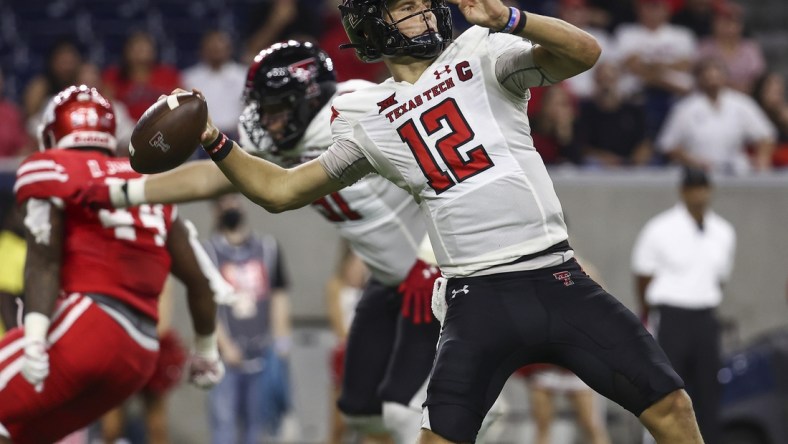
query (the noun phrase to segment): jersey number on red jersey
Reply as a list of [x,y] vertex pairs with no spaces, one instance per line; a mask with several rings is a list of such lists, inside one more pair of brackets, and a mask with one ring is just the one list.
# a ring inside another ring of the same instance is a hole
[[417,129],[412,118],[407,121],[397,129],[402,141],[406,143],[413,153],[430,186],[439,194],[447,190],[455,185],[493,166],[493,163],[482,144],[466,152],[468,160],[463,159],[459,152],[459,148],[474,138],[475,134],[452,97],[424,112],[420,118],[421,124],[429,136],[448,126],[451,131],[436,142],[437,151],[457,182],[447,172],[441,169]]
[[117,239],[132,241],[136,241],[138,236],[137,231],[138,227],[142,227],[147,231],[153,233],[154,244],[157,246],[164,246],[166,238],[166,223],[164,217],[163,205],[158,204],[156,205],[140,205],[136,211],[125,209],[121,209],[109,210],[103,209],[99,211],[99,218],[103,226],[107,228],[114,228],[114,234]]

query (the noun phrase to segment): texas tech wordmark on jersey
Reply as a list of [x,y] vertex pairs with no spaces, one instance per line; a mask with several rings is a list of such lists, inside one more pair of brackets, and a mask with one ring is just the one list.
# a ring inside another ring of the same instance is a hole
[[[377,280],[387,285],[396,285],[404,279],[415,260],[418,247],[426,232],[425,222],[417,206],[412,203],[412,196],[380,176],[374,175],[365,178],[353,185],[315,201],[311,206],[337,227],[341,236],[350,242],[354,251],[360,256]],[[269,137],[247,118],[242,117],[239,127],[241,146],[251,153],[286,167],[291,167],[315,158],[324,152],[332,143],[330,124],[331,112],[330,101],[313,119],[302,137],[293,149],[285,151],[277,151]],[[370,82],[355,80],[338,84],[336,97],[360,89],[373,86]]]
[[[366,172],[375,171],[407,190],[416,197],[429,220],[428,230],[441,270],[449,276],[467,275],[544,250],[567,239],[561,208],[541,158],[533,146],[526,114],[528,87],[539,86],[548,81],[540,70],[533,65],[529,42],[515,36],[491,33],[486,28],[474,27],[464,33],[442,53],[414,84],[389,79],[381,84],[335,98],[332,127],[335,144],[321,160],[329,173],[338,178],[352,170]],[[350,165],[366,157],[367,169]],[[354,181],[359,173],[352,173],[345,180]],[[333,154],[343,150],[341,161]]]

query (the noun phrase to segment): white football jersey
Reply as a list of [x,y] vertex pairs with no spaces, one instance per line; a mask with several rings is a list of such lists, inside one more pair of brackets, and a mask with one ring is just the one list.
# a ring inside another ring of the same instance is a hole
[[[312,206],[337,227],[341,236],[349,242],[353,250],[367,265],[375,279],[386,285],[396,285],[404,279],[416,259],[418,247],[426,233],[426,224],[417,205],[409,194],[378,175],[371,175],[352,185],[315,201]],[[248,109],[239,123],[240,145],[249,152],[285,167],[291,167],[315,158],[324,152],[332,143],[330,124],[331,110],[330,101],[310,123],[303,136],[292,150],[278,152],[270,139],[259,126],[251,123]],[[362,80],[354,80],[338,84],[335,97],[375,84]]]
[[[428,220],[428,232],[440,267],[446,276],[462,276],[514,261],[524,256],[542,251],[568,239],[561,207],[543,162],[533,145],[526,110],[530,87],[550,83],[548,76],[533,63],[531,42],[512,35],[491,33],[486,28],[472,27],[452,43],[413,84],[388,80],[378,85],[337,97],[331,119],[335,143],[320,160],[330,176],[349,182],[362,173],[372,169],[412,194]],[[366,168],[358,166],[365,157],[368,162]]]

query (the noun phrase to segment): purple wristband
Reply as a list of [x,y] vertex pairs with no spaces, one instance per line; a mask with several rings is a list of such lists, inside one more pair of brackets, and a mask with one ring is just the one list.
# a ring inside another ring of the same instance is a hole
[[518,9],[514,7],[509,7],[510,14],[508,22],[506,26],[501,30],[499,32],[512,34],[517,35],[524,29],[526,23],[527,17],[525,12]]
[[516,24],[519,18],[520,13],[518,9],[514,7],[509,7],[509,18],[506,26],[499,32],[510,33]]

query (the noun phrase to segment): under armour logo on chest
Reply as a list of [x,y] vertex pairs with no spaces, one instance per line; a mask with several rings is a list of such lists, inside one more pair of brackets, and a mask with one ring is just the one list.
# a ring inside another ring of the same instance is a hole
[[564,286],[569,286],[574,284],[573,280],[571,278],[571,273],[567,271],[563,271],[561,272],[553,273],[554,278],[563,282]]
[[445,65],[444,69],[440,71],[436,69],[433,74],[435,75],[436,80],[440,80],[441,75],[445,73],[446,74],[450,74],[452,70],[450,66],[449,65]]
[[469,293],[468,285],[467,284],[463,286],[463,288],[452,290],[452,300],[458,293],[462,293],[467,294]]

